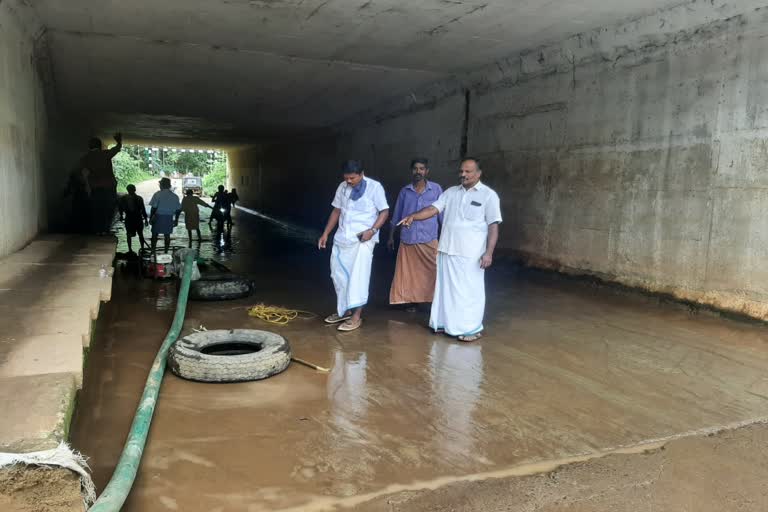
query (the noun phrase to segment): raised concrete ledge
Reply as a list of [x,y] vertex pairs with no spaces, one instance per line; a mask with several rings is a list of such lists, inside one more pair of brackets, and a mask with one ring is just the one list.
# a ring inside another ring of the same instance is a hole
[[68,431],[77,391],[74,378],[71,373],[56,373],[4,378],[0,378],[0,407],[4,412],[0,417],[0,451],[14,453],[23,453],[51,449],[67,438]]
[[27,452],[53,448],[66,439],[77,390],[82,386],[84,357],[84,348],[90,344],[92,322],[97,316],[101,302],[111,299],[112,278],[99,276],[102,266],[111,271],[116,247],[116,239],[58,235],[41,236],[21,250],[0,260],[0,324],[4,325],[0,337],[0,408],[5,414],[0,417],[0,451]]

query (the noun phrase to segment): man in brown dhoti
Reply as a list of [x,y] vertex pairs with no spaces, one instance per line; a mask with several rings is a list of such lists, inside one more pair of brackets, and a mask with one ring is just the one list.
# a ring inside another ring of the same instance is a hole
[[[398,251],[395,274],[390,291],[390,304],[407,304],[428,303],[432,301],[435,288],[439,220],[437,216],[426,220],[414,222],[410,229],[402,230],[400,238],[401,243]],[[432,204],[442,193],[441,186],[427,179],[429,171],[427,158],[416,158],[411,163],[412,183],[402,188],[398,196],[394,212],[388,245],[389,249],[394,250],[394,236],[398,223],[406,217]],[[410,311],[416,311],[411,306]]]

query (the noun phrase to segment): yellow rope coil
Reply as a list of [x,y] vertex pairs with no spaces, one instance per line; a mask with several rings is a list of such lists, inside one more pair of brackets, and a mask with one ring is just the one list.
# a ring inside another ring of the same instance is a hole
[[286,325],[291,321],[299,317],[310,318],[317,316],[310,312],[285,308],[277,306],[266,305],[261,303],[247,309],[249,316],[255,317],[270,323],[280,325]]

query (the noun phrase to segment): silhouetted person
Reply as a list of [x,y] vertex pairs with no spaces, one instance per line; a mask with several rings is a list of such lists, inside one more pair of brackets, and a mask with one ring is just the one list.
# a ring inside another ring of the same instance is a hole
[[89,151],[81,159],[78,167],[88,169],[88,181],[90,189],[91,223],[93,231],[98,234],[105,234],[109,232],[114,215],[117,198],[117,193],[116,189],[117,181],[114,175],[112,159],[122,148],[122,135],[118,133],[113,136],[117,144],[110,149],[104,150],[101,139],[94,137],[89,140]]
[[213,209],[213,213],[209,222],[209,226],[214,220],[219,221],[221,228],[218,229],[223,229],[225,222],[228,229],[231,228],[232,219],[231,216],[231,201],[230,194],[225,189],[223,185],[220,185],[217,191],[212,198],[214,204]]
[[[235,188],[234,188],[230,191],[229,195],[230,197],[230,201],[232,209],[236,208],[236,204],[239,200],[239,197]],[[230,212],[229,223],[230,228],[234,223]]]
[[132,238],[138,235],[141,249],[146,245],[143,232],[144,227],[148,225],[148,218],[143,198],[136,194],[136,188],[133,184],[129,184],[126,188],[128,194],[121,197],[118,203],[120,218],[124,223],[126,230],[129,253],[133,253],[132,246]]
[[152,225],[151,248],[153,253],[155,253],[158,235],[163,234],[165,243],[165,252],[167,253],[170,247],[170,236],[178,220],[174,221],[174,216],[178,217],[177,212],[179,212],[181,205],[178,197],[171,189],[171,180],[168,178],[162,178],[159,182],[160,190],[154,194],[150,202],[151,209],[150,218],[150,222]]
[[178,223],[178,218],[181,212],[184,212],[185,224],[188,232],[189,240],[189,247],[191,247],[193,238],[192,232],[196,231],[198,238],[198,242],[202,241],[201,233],[199,227],[199,222],[200,218],[199,213],[199,206],[203,206],[212,209],[213,207],[198,197],[194,195],[192,190],[188,189],[181,203],[181,209],[176,218],[176,223]]
[[63,195],[65,198],[71,196],[72,200],[71,216],[70,221],[72,231],[79,233],[88,233],[91,228],[90,224],[91,206],[90,187],[88,181],[89,169],[81,168],[77,168],[71,172],[67,185]]

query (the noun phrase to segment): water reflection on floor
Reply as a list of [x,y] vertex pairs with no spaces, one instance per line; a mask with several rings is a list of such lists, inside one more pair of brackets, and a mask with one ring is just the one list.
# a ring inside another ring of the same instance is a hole
[[[383,490],[391,485],[484,473],[526,463],[593,452],[768,415],[767,345],[763,327],[690,314],[685,310],[535,274],[519,274],[501,266],[488,272],[488,333],[481,343],[466,345],[428,331],[426,313],[408,313],[385,304],[394,259],[382,246],[376,249],[371,302],[362,330],[342,334],[320,321],[335,305],[327,264],[329,255],[314,248],[314,230],[240,211],[235,218],[231,251],[217,252],[206,227],[201,252],[251,276],[257,283],[255,296],[245,301],[190,304],[185,327],[274,329],[288,339],[296,356],[332,368],[328,375],[293,364],[285,373],[261,382],[219,385],[194,384],[167,374],[136,487],[123,511],[230,511],[311,510]],[[102,310],[73,434],[75,446],[90,457],[97,485],[102,488],[116,463],[151,361],[171,321],[176,285],[139,279],[126,268],[119,269],[112,301]],[[246,315],[245,307],[258,301],[317,312],[317,317],[276,328]],[[178,245],[187,245],[183,224],[174,232]]]

